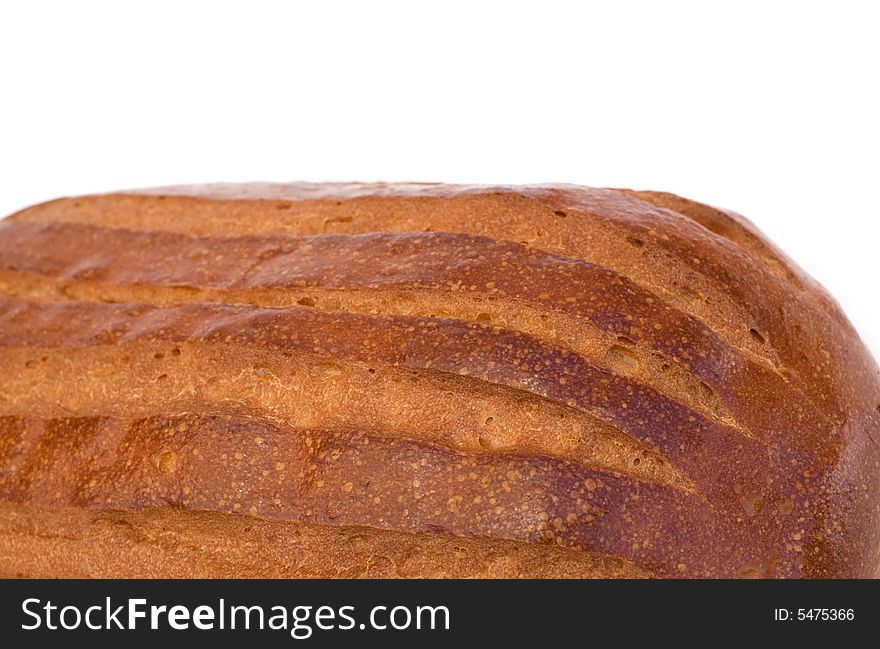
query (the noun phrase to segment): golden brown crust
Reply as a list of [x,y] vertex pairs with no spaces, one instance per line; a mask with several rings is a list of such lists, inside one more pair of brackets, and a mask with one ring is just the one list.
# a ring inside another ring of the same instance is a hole
[[464,538],[435,533],[412,534],[373,528],[286,522],[209,512],[190,512],[173,509],[155,509],[144,511],[57,509],[0,504],[0,578],[229,578],[469,578],[476,575],[488,578],[639,578],[651,575],[619,559],[557,547],[507,541]]
[[[613,557],[657,576],[876,576],[880,570],[880,392],[876,365],[834,302],[741,216],[666,194],[560,186],[326,185],[292,184],[174,188],[62,200],[30,208],[0,224],[0,357],[11,370],[0,377],[0,499],[15,507],[49,507],[60,516],[110,509],[158,517],[171,510],[229,512],[264,525],[367,526],[409,535],[451,534],[486,547],[512,542],[550,550]],[[545,576],[584,576],[584,566],[561,562]],[[253,569],[230,559],[230,577]],[[422,577],[447,573],[419,562]],[[474,568],[473,576],[502,576],[489,568]]]

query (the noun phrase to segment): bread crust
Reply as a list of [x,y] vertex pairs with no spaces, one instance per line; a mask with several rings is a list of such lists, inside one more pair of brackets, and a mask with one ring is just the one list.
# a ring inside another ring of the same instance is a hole
[[[563,186],[319,185],[296,183],[180,187],[57,200],[22,211],[0,223],[0,397],[0,567],[17,576],[85,575],[102,576],[253,576],[259,568],[236,548],[232,530],[257,529],[248,545],[279,556],[265,576],[443,576],[880,577],[880,386],[877,366],[834,301],[742,216],[667,194]],[[125,562],[114,556],[113,533],[85,549],[84,538],[107,517],[154,530],[124,541]],[[54,526],[79,530],[80,541],[50,543],[29,554],[24,540]],[[172,562],[173,546],[155,539],[167,526],[188,560]],[[377,548],[348,529],[380,545],[393,568],[380,571],[370,559]],[[454,542],[468,548],[461,560],[440,558]],[[285,545],[280,537],[302,539],[306,528],[315,544]],[[187,540],[189,521],[205,555]]]

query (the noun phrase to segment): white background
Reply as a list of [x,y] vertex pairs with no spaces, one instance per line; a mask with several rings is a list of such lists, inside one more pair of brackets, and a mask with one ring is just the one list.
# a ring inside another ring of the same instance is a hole
[[878,303],[880,188],[880,24],[874,2],[604,2],[357,2],[186,2],[4,2],[0,3],[0,214],[57,196],[171,183],[261,180],[415,180],[492,183],[566,182],[670,191],[744,213],[836,296],[876,355],[880,357],[880,307]]

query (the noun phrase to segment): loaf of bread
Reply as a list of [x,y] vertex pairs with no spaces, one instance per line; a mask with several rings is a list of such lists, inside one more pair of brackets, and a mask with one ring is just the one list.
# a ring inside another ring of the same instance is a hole
[[872,577],[880,575],[880,383],[877,366],[835,302],[741,216],[669,194],[566,186],[479,186],[294,183],[176,187],[57,200],[26,209],[0,223],[0,577]]

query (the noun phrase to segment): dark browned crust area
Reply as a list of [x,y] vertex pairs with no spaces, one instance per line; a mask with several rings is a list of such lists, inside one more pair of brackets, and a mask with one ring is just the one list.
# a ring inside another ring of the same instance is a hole
[[[876,365],[834,302],[741,216],[666,194],[558,186],[490,187],[292,184],[179,188],[54,201],[20,213],[0,224],[0,482],[0,558],[12,556],[49,525],[69,530],[8,565],[14,576],[86,575],[125,576],[125,562],[85,543],[96,528],[133,557],[132,576],[755,576],[794,577],[877,576],[880,572],[880,390]],[[272,562],[252,562],[230,536],[242,531]],[[454,542],[463,548],[460,563],[441,560]]]

